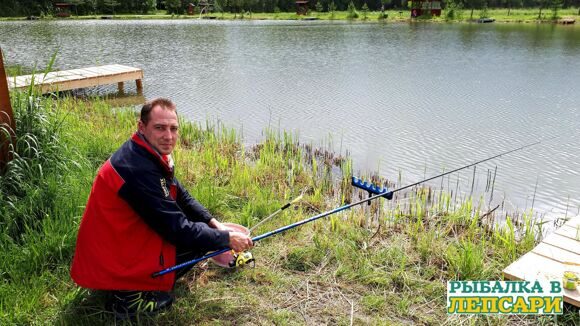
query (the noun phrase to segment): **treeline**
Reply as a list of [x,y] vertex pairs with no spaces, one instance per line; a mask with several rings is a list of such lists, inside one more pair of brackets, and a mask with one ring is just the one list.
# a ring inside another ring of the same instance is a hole
[[157,0],[60,0],[56,1],[50,0],[0,0],[0,16],[4,17],[17,16],[35,16],[54,15],[59,12],[54,3],[66,3],[71,5],[68,10],[74,15],[104,14],[119,13],[137,13],[142,14],[153,13],[162,3]]
[[[292,12],[296,10],[295,0],[61,0],[57,1],[47,0],[0,0],[0,16],[4,17],[17,16],[52,16],[60,12],[53,3],[70,3],[69,10],[72,15],[111,14],[146,14],[153,13],[157,10],[166,10],[171,14],[185,14],[190,3],[196,6],[196,10],[205,3],[212,3],[214,11],[239,12],[243,11],[260,12]],[[556,6],[560,8],[580,7],[580,0],[444,0],[442,4],[443,8],[447,5],[451,5],[456,8],[474,9],[489,8],[552,8]],[[374,11],[384,9],[399,9],[408,8],[408,0],[310,0],[310,9],[324,12],[336,10],[341,11],[347,10],[351,1],[358,10],[366,4],[369,10]]]

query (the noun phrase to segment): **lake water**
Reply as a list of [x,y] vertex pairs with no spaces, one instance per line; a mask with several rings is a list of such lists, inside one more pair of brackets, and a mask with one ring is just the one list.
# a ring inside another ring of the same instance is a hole
[[[353,158],[355,172],[377,170],[386,177],[407,184],[541,139],[556,138],[477,167],[476,187],[483,189],[496,166],[495,203],[505,198],[509,207],[534,208],[551,217],[577,215],[580,205],[580,27],[576,26],[490,24],[372,23],[266,21],[250,22],[181,20],[177,21],[90,21],[0,22],[0,42],[8,64],[45,66],[53,52],[58,51],[56,68],[67,69],[106,64],[122,64],[145,69],[144,97],[164,96],[174,100],[182,114],[195,121],[218,120],[243,132],[246,143],[258,142],[268,125],[297,133],[301,142],[317,145],[332,143],[334,151],[349,152]],[[473,170],[466,170],[442,182],[454,190],[459,177],[460,191],[470,192]],[[112,87],[98,92],[115,91]]]

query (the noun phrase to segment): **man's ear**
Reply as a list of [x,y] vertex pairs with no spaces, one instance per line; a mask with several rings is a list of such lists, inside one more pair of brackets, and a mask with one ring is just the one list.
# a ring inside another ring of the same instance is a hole
[[138,131],[142,133],[145,128],[145,125],[142,120],[139,120],[138,123]]

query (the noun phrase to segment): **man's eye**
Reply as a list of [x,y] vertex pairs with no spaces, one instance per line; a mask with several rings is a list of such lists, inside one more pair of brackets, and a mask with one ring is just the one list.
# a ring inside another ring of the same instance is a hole
[[158,130],[163,130],[163,127],[161,126],[155,126],[155,129]]
[[178,128],[176,127],[172,127],[171,130],[173,132],[177,132],[178,130]]

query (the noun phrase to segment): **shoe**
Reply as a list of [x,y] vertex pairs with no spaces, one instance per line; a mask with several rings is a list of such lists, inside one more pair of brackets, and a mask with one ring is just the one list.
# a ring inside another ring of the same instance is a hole
[[111,309],[117,319],[124,319],[131,318],[137,315],[137,314],[154,315],[161,311],[170,307],[173,302],[173,298],[168,292],[150,291],[115,291],[112,296],[111,305]]

